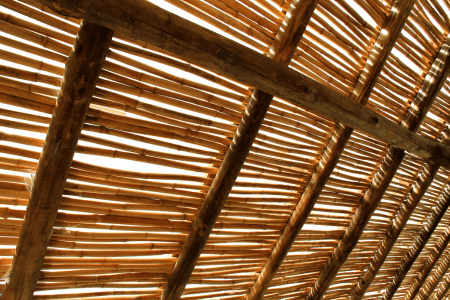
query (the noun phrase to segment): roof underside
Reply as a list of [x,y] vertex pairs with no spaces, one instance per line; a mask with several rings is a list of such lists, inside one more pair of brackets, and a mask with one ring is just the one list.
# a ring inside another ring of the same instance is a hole
[[[144,42],[114,36],[98,81],[78,144],[33,299],[126,299],[146,295],[145,299],[160,299],[181,250],[244,114],[253,89]],[[298,203],[338,124],[334,121],[275,97],[236,182],[219,216],[183,293],[182,299],[246,299]],[[66,60],[72,48],[81,20],[59,15],[34,0],[0,0],[0,222],[1,290],[7,281],[37,166],[60,86]],[[389,148],[389,144],[355,129],[313,209],[264,295],[263,299],[304,299],[310,292],[350,223],[360,202],[376,176]],[[289,67],[345,96],[351,96],[394,2],[390,0],[319,0]],[[400,125],[422,85],[450,31],[450,2],[446,0],[417,0],[377,80],[366,106]],[[291,4],[288,0],[156,0],[160,6],[264,54],[268,52]],[[428,160],[407,152],[378,206],[354,248],[325,293],[322,299],[347,299],[366,270],[401,207],[426,172]],[[363,299],[380,299],[433,211],[448,189],[450,170],[441,167],[407,223]],[[439,140],[444,136],[450,119],[450,83],[446,79],[417,134]],[[393,298],[403,299],[449,223],[448,213],[442,219]],[[446,249],[436,265],[435,270],[447,254]]]

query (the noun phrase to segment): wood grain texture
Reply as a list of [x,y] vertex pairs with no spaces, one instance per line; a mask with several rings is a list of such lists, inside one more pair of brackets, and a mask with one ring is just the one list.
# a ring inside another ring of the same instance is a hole
[[403,259],[391,283],[387,287],[382,299],[385,300],[390,300],[392,298],[406,276],[415,261],[423,249],[450,205],[450,193],[448,185],[432,213],[428,221],[419,233],[419,235],[412,244],[408,253]]
[[51,235],[68,174],[78,140],[95,86],[112,38],[113,31],[99,25],[84,21],[80,28],[72,51],[67,61],[61,88],[49,127],[45,142],[35,175],[28,204],[12,264],[10,275],[2,294],[2,300],[27,300],[32,299],[33,294]]
[[[439,168],[438,164],[428,163],[422,177],[417,183],[419,188],[417,190],[413,189],[409,195],[409,200],[402,205],[399,212],[389,228],[383,241],[380,245],[370,263],[366,271],[357,284],[351,295],[353,300],[362,298],[383,264],[411,215],[433,180]],[[429,75],[423,83],[412,104],[406,113],[402,122],[402,126],[414,132],[419,128],[430,108],[445,82],[450,72],[450,37],[447,37],[429,72]],[[397,148],[389,150],[390,153],[399,152],[404,152],[403,150]],[[371,199],[372,203],[380,203],[384,190],[379,199]],[[382,168],[387,166],[383,165]],[[395,170],[393,176],[397,169]]]
[[48,6],[62,15],[83,18],[112,29],[118,34],[144,41],[166,50],[181,58],[245,84],[258,88],[267,93],[281,98],[345,125],[362,131],[400,148],[450,168],[450,147],[429,138],[419,136],[403,128],[377,113],[315,81],[271,59],[235,42],[220,36],[191,22],[170,13],[144,0],[100,0],[93,2],[86,0],[71,1],[65,0],[39,0],[39,2]]
[[[180,255],[161,297],[162,300],[174,300],[180,298],[192,273],[214,225],[223,207],[252,146],[274,96],[255,88],[243,118],[218,172],[206,197],[183,247]],[[267,56],[284,65],[288,65],[291,60],[308,22],[317,4],[318,0],[294,0],[290,7],[289,13],[279,31]]]

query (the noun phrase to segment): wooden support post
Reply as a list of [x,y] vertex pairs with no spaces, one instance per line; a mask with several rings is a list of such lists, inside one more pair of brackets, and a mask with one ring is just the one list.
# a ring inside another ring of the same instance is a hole
[[[450,147],[432,139],[420,136],[409,131],[372,110],[309,78],[273,60],[250,49],[160,8],[146,0],[36,0],[63,15],[85,19],[110,28],[120,35],[138,39],[164,49],[183,59],[247,85],[252,86],[323,116],[376,137],[390,144],[450,168]],[[381,31],[390,40],[392,31]]]
[[417,295],[417,299],[420,300],[424,300],[429,299],[429,298],[439,283],[447,272],[450,267],[450,253],[448,253],[443,259],[442,261],[431,277],[429,277],[424,285]]
[[[262,294],[268,287],[293,244],[297,236],[307,219],[321,192],[336,165],[353,130],[354,129],[339,124],[329,143],[327,148],[316,168],[303,193],[290,219],[278,241],[255,283],[249,293],[248,299],[255,300],[260,298]],[[365,104],[367,101],[388,56],[394,45],[410,11],[413,5],[414,1],[408,1],[413,4],[401,6],[398,0],[395,5],[396,9],[401,9],[401,14],[393,11],[388,18],[384,27],[390,34],[389,35],[381,34],[370,54],[359,80],[356,85],[351,96],[352,100]]]
[[413,243],[408,253],[403,259],[397,271],[395,276],[392,281],[387,287],[382,299],[387,300],[393,299],[392,298],[399,287],[415,261],[423,249],[439,223],[445,213],[447,209],[450,205],[450,187],[448,186],[444,192],[441,198],[432,213],[427,223],[421,230],[418,236]]
[[442,234],[434,248],[430,254],[426,262],[420,271],[410,288],[405,298],[405,299],[412,300],[414,299],[435,265],[438,261],[447,247],[450,241],[450,227],[448,227],[443,234]]
[[449,292],[450,288],[450,275],[448,275],[444,280],[432,299],[433,300],[442,300],[447,293]]
[[[384,239],[377,250],[366,271],[359,281],[351,294],[351,299],[356,300],[361,299],[377,274],[395,243],[397,239],[415,208],[433,180],[440,166],[433,163],[428,163],[417,183],[417,189],[413,189],[408,196],[409,200],[403,204],[388,230]],[[406,114],[402,123],[403,126],[415,132],[419,127],[436,97],[444,84],[450,72],[450,36],[448,36],[443,45],[418,93]],[[380,181],[386,183],[378,185],[377,190],[383,185],[384,189],[377,193],[372,193],[378,197],[370,199],[373,204],[370,215],[374,212],[383,195],[402,160],[404,155],[404,151],[397,148],[391,147],[388,154],[397,157],[397,161],[386,169],[387,165],[384,162],[377,175],[382,176]],[[372,184],[368,190],[375,188]],[[363,214],[368,214],[370,211],[364,211]],[[384,177],[381,170],[385,170]],[[385,157],[385,161],[389,158]],[[390,177],[386,177],[388,173]]]
[[[389,151],[384,161],[382,166],[386,173],[380,174],[383,180],[371,185],[361,201],[349,226],[333,252],[306,299],[311,300],[321,299],[334,279],[340,268],[344,264],[350,253],[356,244],[365,227],[383,194],[400,163],[403,157],[403,152],[396,153]],[[372,50],[365,68],[352,95],[353,98],[357,97],[358,102],[365,105],[381,71],[404,25],[415,2],[415,0],[409,1],[395,1],[388,16],[375,46]],[[337,129],[330,143],[333,146],[333,143],[339,144],[339,147],[331,147],[329,146],[330,152],[328,161],[323,165],[327,167],[327,174],[320,174],[324,177],[316,180],[322,183],[321,189],[323,188],[345,147],[346,142],[348,141],[354,129],[340,125]],[[322,189],[316,191],[317,194],[312,195],[314,202],[310,204],[309,210],[311,210]],[[365,70],[370,68],[378,68],[372,72]],[[365,86],[360,83],[365,79],[368,84]],[[379,55],[379,63],[375,58]],[[303,222],[305,222],[307,217],[306,215]]]
[[[178,260],[170,276],[161,298],[163,300],[174,300],[180,298],[193,271],[200,255],[208,239],[215,222],[221,211],[243,165],[271,103],[273,96],[260,90],[256,89],[252,94],[250,102],[234,138],[216,175],[184,245]],[[268,56],[284,65],[288,65],[291,60],[317,4],[318,0],[296,0],[291,3],[289,12],[279,31],[269,52]]]
[[113,35],[113,30],[85,21],[81,25],[72,51],[67,61],[61,88],[42,152],[37,168],[24,220],[19,237],[9,279],[2,293],[2,300],[31,300],[39,277],[40,271],[52,233],[58,209],[69,172],[70,167],[88,108],[92,96]]

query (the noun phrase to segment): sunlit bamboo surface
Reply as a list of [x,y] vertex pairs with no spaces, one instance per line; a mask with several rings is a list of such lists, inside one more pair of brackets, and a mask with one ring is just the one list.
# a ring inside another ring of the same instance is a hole
[[[117,35],[113,40],[94,95],[76,152],[36,291],[33,299],[129,299],[146,295],[145,299],[159,299],[203,200],[229,146],[251,95],[250,88],[173,56],[169,53],[145,43]],[[279,238],[337,125],[332,121],[275,98],[235,185],[221,213],[181,299],[245,299]],[[30,188],[61,82],[65,62],[73,44],[80,20],[60,16],[32,0],[0,0],[0,127],[0,272],[6,281],[28,200]],[[266,293],[263,299],[303,299],[308,293],[348,225],[359,202],[378,172],[389,145],[355,130],[308,219]],[[345,95],[351,95],[392,5],[392,0],[320,0],[289,67]],[[400,123],[426,77],[450,29],[449,1],[418,0],[413,9],[366,105],[395,122]],[[189,15],[195,21],[262,53],[267,53],[290,5],[290,0],[165,0],[165,4]],[[423,159],[408,153],[359,241],[326,293],[323,299],[346,299],[371,260],[392,221],[428,163]],[[364,299],[379,299],[441,196],[449,189],[450,171],[441,167],[434,181],[420,202],[366,294]],[[418,132],[422,135],[441,140],[450,120],[450,84],[447,80]],[[446,214],[394,297],[402,299],[440,236],[450,223]]]

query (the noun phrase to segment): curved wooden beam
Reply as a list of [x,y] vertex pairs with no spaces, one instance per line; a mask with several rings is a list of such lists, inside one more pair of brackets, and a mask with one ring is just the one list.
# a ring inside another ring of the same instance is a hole
[[[251,99],[240,125],[210,188],[185,243],[161,297],[162,300],[174,300],[180,298],[193,271],[200,255],[208,239],[214,225],[237,178],[250,150],[274,96],[257,89],[252,94]],[[282,64],[287,66],[290,62],[317,4],[318,0],[296,0],[291,3],[289,11],[280,29],[268,54],[269,57]]]
[[[358,300],[362,298],[383,264],[411,215],[433,180],[440,166],[429,162],[415,186],[418,188],[412,189],[408,197],[408,201],[403,204],[388,230],[384,239],[378,248],[366,271],[356,285],[355,289],[351,292],[351,299]],[[427,76],[416,96],[412,104],[408,110],[402,123],[403,126],[415,132],[419,127],[436,97],[445,83],[450,72],[450,35],[444,42],[438,55],[433,63]],[[387,174],[395,175],[399,164],[391,164],[392,171],[386,171]],[[403,158],[404,151],[397,148],[393,149],[391,148],[388,153],[397,153]],[[379,203],[385,190],[378,193],[379,199],[370,199],[371,202]],[[381,168],[386,168],[385,163]],[[385,185],[386,190],[389,185]]]
[[[388,170],[379,174],[378,178],[383,178],[376,185],[372,184],[361,201],[349,226],[330,257],[306,299],[311,300],[321,299],[336,276],[340,268],[345,262],[352,249],[355,247],[357,242],[372,214],[378,205],[379,201],[403,158],[403,152],[399,151],[395,152],[389,151],[380,170]],[[366,65],[368,69],[375,64],[376,72],[372,73],[363,71],[358,84],[370,75],[370,84],[363,88],[355,87],[352,97],[358,99],[359,103],[365,104],[367,101],[381,71],[404,25],[416,0],[410,0],[408,1],[396,1],[392,6],[391,11],[386,20],[375,47],[372,50]],[[346,143],[350,137],[354,129],[339,125],[332,139],[336,141],[340,144],[339,148],[332,148],[333,152],[329,153],[330,160],[336,166],[339,157],[343,151]],[[331,174],[332,167],[326,175],[323,186]],[[373,58],[379,55],[378,61]],[[314,195],[315,199],[320,195]],[[392,146],[390,150],[394,150]]]
[[166,50],[181,58],[234,80],[257,88],[330,119],[378,138],[385,142],[450,168],[450,147],[435,140],[417,135],[402,127],[370,109],[311,79],[306,76],[246,47],[162,9],[146,0],[37,0],[37,2],[44,4],[61,14],[88,20],[112,29],[119,35],[144,41]]
[[420,271],[415,280],[411,286],[405,298],[405,299],[409,300],[413,300],[416,296],[422,286],[427,278],[447,247],[450,241],[450,227],[447,227],[444,233],[440,237],[438,242],[430,254],[426,262]]
[[24,220],[19,237],[9,279],[2,293],[2,300],[31,300],[39,277],[40,271],[52,233],[58,209],[69,172],[70,167],[90,102],[113,35],[113,30],[85,21],[81,25],[72,51],[66,63],[61,89],[58,95],[57,101],[37,168]]
[[401,263],[391,283],[387,287],[382,299],[385,300],[390,300],[392,298],[404,279],[415,261],[423,249],[450,205],[450,186],[447,187],[433,211],[428,221],[422,229],[410,248],[410,250]]

